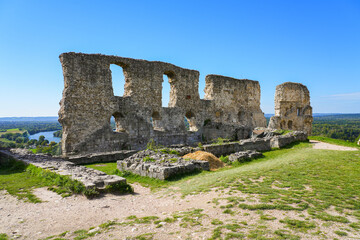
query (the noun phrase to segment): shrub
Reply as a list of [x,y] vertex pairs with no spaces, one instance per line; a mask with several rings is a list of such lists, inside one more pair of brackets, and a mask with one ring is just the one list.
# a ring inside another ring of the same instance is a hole
[[221,155],[219,159],[223,162],[227,164],[231,164],[231,161],[230,161],[228,156],[225,156]]

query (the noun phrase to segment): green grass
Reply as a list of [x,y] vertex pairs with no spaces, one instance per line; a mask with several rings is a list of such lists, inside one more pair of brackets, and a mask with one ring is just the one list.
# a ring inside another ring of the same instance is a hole
[[[50,171],[39,168],[32,165],[27,165],[19,161],[1,156],[4,162],[0,166],[0,190],[5,190],[10,194],[16,196],[20,199],[34,203],[41,202],[32,192],[33,188],[48,187],[48,189],[57,193],[65,197],[74,194],[83,194],[90,198],[100,194],[94,189],[86,189],[84,185],[81,182],[74,180],[67,176],[59,175]],[[133,192],[133,189],[127,184],[117,184],[107,188],[103,191],[110,192],[120,193],[129,192]]]
[[328,143],[342,146],[358,148],[360,151],[360,146],[358,145],[354,142],[347,141],[339,139],[335,139],[326,137],[318,136],[309,136],[308,139],[311,140],[315,140]]
[[26,165],[21,162],[9,158],[7,163],[0,166],[0,189],[5,190],[10,194],[16,196],[20,199],[31,202],[36,203],[41,201],[32,193],[33,188],[45,187],[49,187],[49,189],[62,195],[63,196],[68,196],[74,193],[87,193],[84,185],[77,181],[73,180],[66,176],[62,176],[40,168],[36,167],[32,165]]
[[0,233],[0,240],[9,240],[10,238],[4,233]]

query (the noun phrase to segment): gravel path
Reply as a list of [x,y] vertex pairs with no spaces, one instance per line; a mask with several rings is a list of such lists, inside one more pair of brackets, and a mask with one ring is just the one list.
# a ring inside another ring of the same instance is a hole
[[347,151],[358,151],[358,149],[356,148],[342,146],[326,143],[314,140],[310,140],[310,143],[313,144],[313,149],[321,149],[330,150]]

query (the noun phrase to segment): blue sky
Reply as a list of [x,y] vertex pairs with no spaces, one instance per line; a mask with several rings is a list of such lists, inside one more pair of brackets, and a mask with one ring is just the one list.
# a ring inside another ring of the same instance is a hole
[[[261,88],[261,108],[266,113],[274,113],[274,95],[276,85],[288,81],[304,83],[310,89],[311,103],[315,113],[360,113],[360,0],[345,0],[279,1],[275,0],[227,1],[94,1],[34,1],[0,0],[0,117],[19,116],[56,116],[58,111],[63,88],[63,79],[61,66],[58,56],[64,52],[100,53],[135,58],[169,62],[179,66],[200,71],[199,93],[203,98],[206,74],[218,74],[232,77],[259,80]],[[118,79],[115,87],[121,89],[121,73],[115,69],[113,75],[113,79]]]

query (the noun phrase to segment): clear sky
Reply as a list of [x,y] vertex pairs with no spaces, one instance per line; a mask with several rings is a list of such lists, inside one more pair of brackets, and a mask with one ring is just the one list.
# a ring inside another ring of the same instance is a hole
[[[204,97],[205,75],[210,74],[218,74],[238,78],[245,78],[259,81],[261,88],[261,108],[266,113],[274,113],[274,95],[276,85],[288,81],[304,83],[310,90],[312,107],[315,113],[360,113],[360,0],[285,0],[189,1],[114,1],[98,0],[74,1],[0,0],[0,117],[19,116],[56,116],[58,111],[63,88],[63,75],[58,56],[64,52],[100,53],[140,59],[169,62],[178,66],[200,71],[199,94]],[[113,77],[121,83],[121,75],[115,68]],[[124,86],[114,84],[117,89]]]

